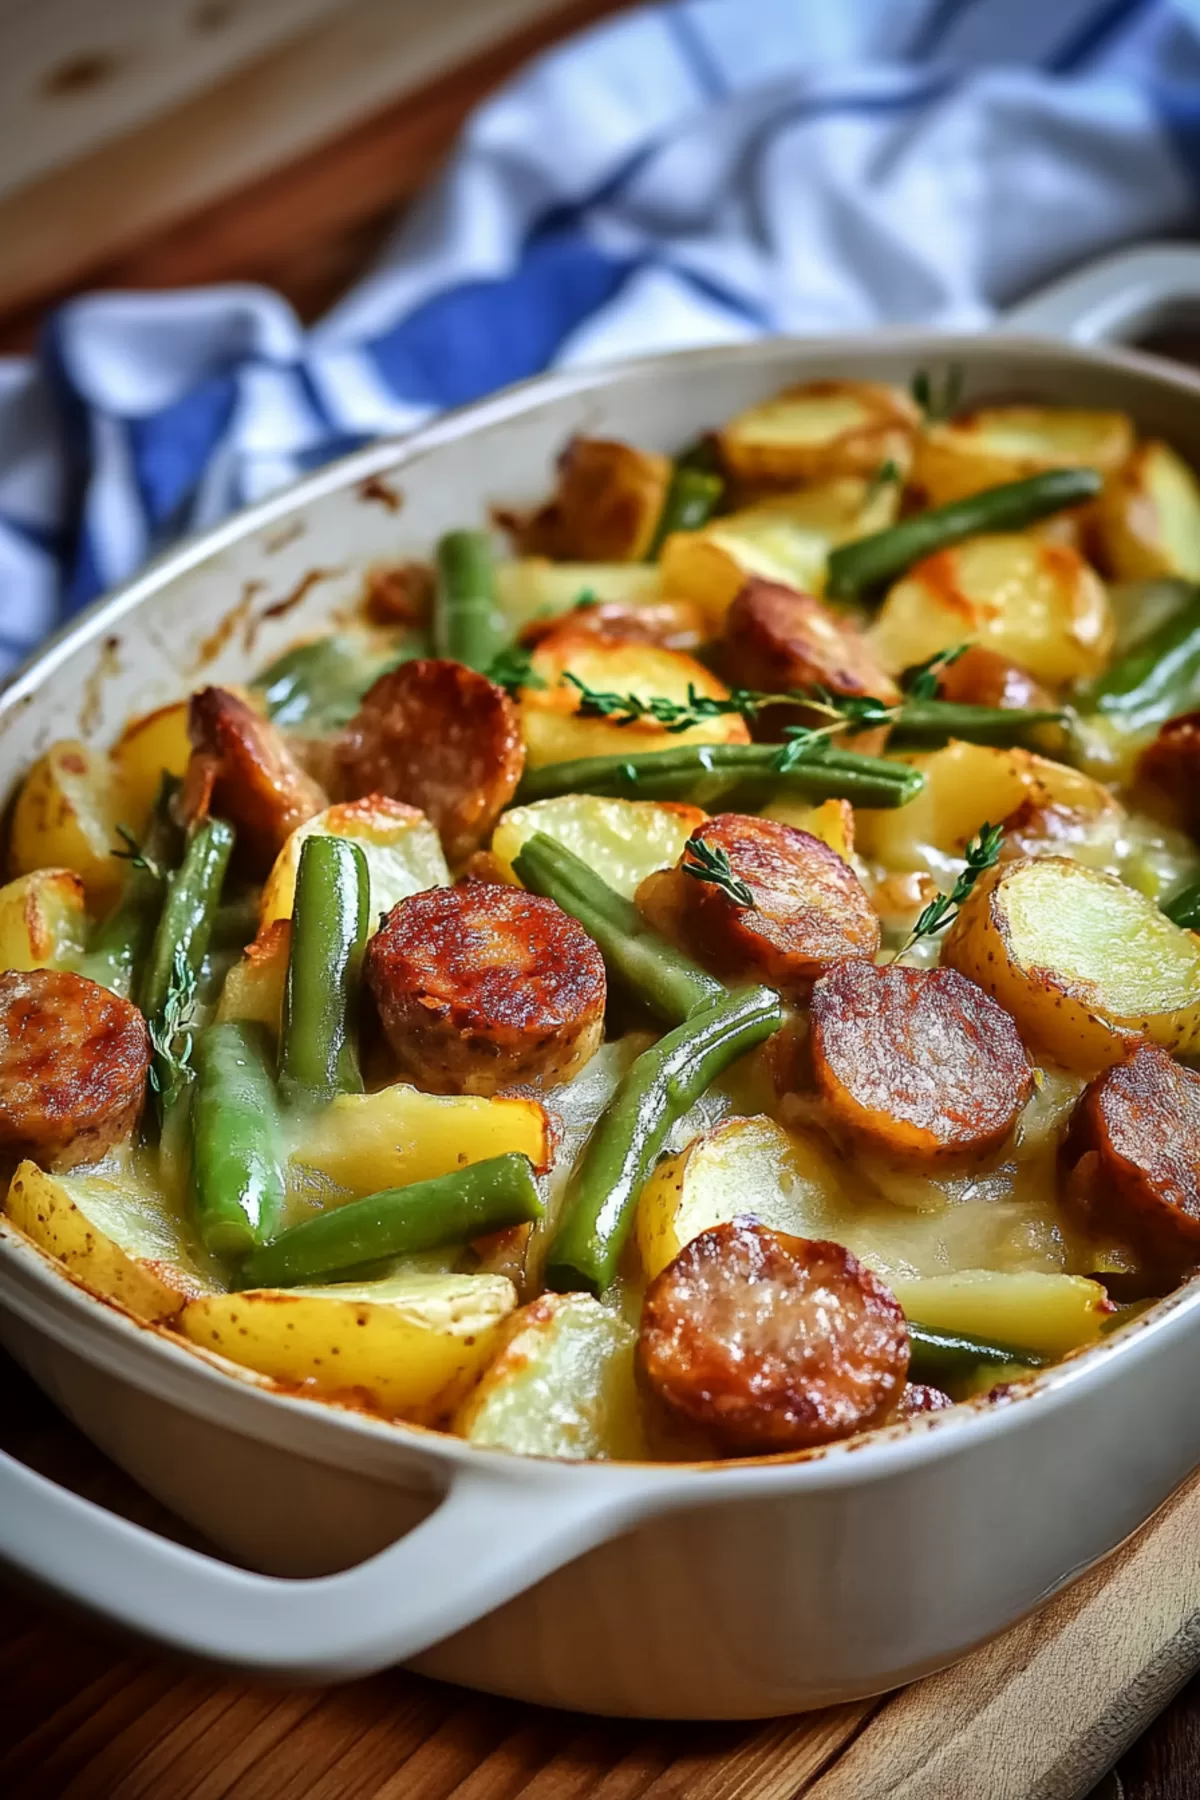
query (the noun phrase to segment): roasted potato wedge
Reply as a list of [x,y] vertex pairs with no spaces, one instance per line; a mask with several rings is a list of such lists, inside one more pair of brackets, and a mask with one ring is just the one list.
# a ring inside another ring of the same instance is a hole
[[46,868],[18,878],[0,888],[0,970],[25,970],[65,967],[85,949],[88,922],[84,886],[78,875],[69,869]]
[[1096,675],[1103,669],[1114,639],[1114,621],[1103,582],[1075,550],[1020,533],[979,535],[922,560],[891,588],[869,639],[883,667],[893,675],[961,642],[980,643],[1016,663],[1051,689]]
[[927,426],[918,439],[910,479],[933,506],[1058,467],[1088,466],[1108,475],[1119,469],[1134,447],[1131,420],[1119,413],[1020,405],[1003,405],[976,409],[948,422]]
[[730,691],[700,663],[685,653],[583,633],[563,633],[548,640],[532,654],[532,669],[545,686],[520,690],[521,725],[530,768],[576,758],[606,755],[628,756],[693,743],[745,743],[749,735],[741,716],[732,713],[703,721],[682,732],[668,735],[664,726],[649,718],[621,726],[605,717],[580,717],[581,693],[564,678],[569,674],[596,690],[648,698],[660,696],[686,704],[690,686],[705,696],[724,698]]
[[1200,485],[1190,467],[1164,442],[1153,440],[1140,444],[1125,464],[1110,477],[1096,504],[1093,531],[1102,564],[1117,581],[1175,577],[1194,581],[1200,579]]
[[382,1414],[428,1424],[444,1422],[491,1358],[503,1322],[517,1304],[513,1283],[500,1276],[402,1273],[378,1281],[212,1295],[190,1301],[178,1319],[178,1329],[195,1344],[305,1394],[367,1407]]
[[502,1346],[452,1421],[452,1430],[476,1444],[526,1454],[569,1459],[634,1459],[646,1453],[634,1369],[635,1331],[616,1311],[581,1293],[547,1293],[511,1316],[504,1326]]
[[522,556],[549,556],[557,561],[608,562],[638,562],[647,554],[656,529],[672,473],[671,459],[616,441],[573,437],[558,459],[558,486],[550,501],[522,520],[508,520]]
[[684,1245],[710,1227],[750,1215],[771,1228],[795,1235],[811,1235],[828,1221],[830,1204],[839,1204],[843,1184],[836,1160],[815,1136],[790,1133],[767,1117],[734,1117],[697,1138],[684,1151],[660,1163],[641,1193],[634,1227],[640,1260],[646,1279],[651,1280],[675,1258]]
[[731,475],[745,487],[797,486],[848,476],[871,476],[889,460],[904,474],[910,464],[920,415],[908,394],[899,387],[859,382],[824,380],[793,387],[736,415],[717,435],[721,458]]
[[1049,1273],[1006,1273],[987,1270],[967,1270],[952,1275],[917,1278],[891,1277],[889,1283],[909,1319],[932,1330],[966,1334],[1039,1355],[1056,1358],[1097,1339],[1111,1307],[1102,1284],[1084,1277]]
[[1059,856],[1003,864],[976,884],[943,944],[943,961],[976,981],[1013,1016],[1026,1042],[1073,1072],[1092,1075],[1120,1058],[1133,1042],[1144,1037],[1173,1052],[1186,1053],[1200,1043],[1200,937],[1173,924],[1152,901],[1113,877]]
[[233,1020],[257,1021],[267,1026],[276,1037],[280,1034],[284,991],[290,953],[291,919],[277,919],[259,930],[258,935],[229,970],[223,984],[216,1015],[217,1023]]
[[670,534],[663,547],[660,563],[663,592],[695,600],[718,628],[728,608],[748,578],[756,575],[817,596],[823,592],[827,557],[834,545],[884,528],[894,521],[898,504],[898,484],[890,483],[871,491],[870,484],[854,476],[766,500],[752,508],[719,517],[700,530]]
[[121,846],[116,831],[115,803],[116,797],[111,764],[80,741],[67,739],[53,744],[30,770],[18,794],[11,825],[10,862],[13,874],[19,875],[50,867],[70,868],[81,878],[91,905],[102,912],[114,901],[122,885],[126,866],[113,852]]
[[429,1179],[472,1163],[509,1152],[524,1153],[538,1170],[548,1166],[552,1153],[552,1132],[544,1107],[532,1098],[433,1095],[406,1084],[394,1084],[371,1094],[339,1094],[328,1107],[298,1119],[290,1157],[293,1177],[303,1184],[306,1172],[315,1172],[347,1195],[360,1196]]
[[129,721],[110,753],[115,779],[120,822],[139,837],[144,829],[165,773],[182,780],[187,768],[191,750],[188,728],[188,702],[180,701]]
[[182,1219],[171,1210],[155,1187],[130,1178],[128,1182],[97,1174],[48,1174],[27,1160],[15,1170],[4,1205],[5,1215],[37,1246],[58,1259],[73,1277],[100,1297],[116,1302],[137,1317],[154,1323],[174,1319],[187,1302],[212,1290],[214,1283],[198,1266]]
[[261,927],[291,916],[300,855],[304,840],[313,835],[344,837],[358,844],[367,862],[370,881],[370,915],[373,929],[381,917],[402,899],[430,887],[450,885],[450,875],[437,831],[421,811],[402,802],[375,794],[358,800],[331,806],[292,831],[275,861],[262,891],[260,911]]
[[585,795],[568,795],[512,809],[500,817],[490,848],[504,880],[517,881],[512,865],[525,841],[536,832],[546,833],[577,855],[612,888],[631,900],[644,877],[677,861],[689,837],[707,818],[701,809],[681,803],[636,801]]
[[495,573],[496,593],[500,609],[517,634],[537,620],[567,615],[582,601],[612,602],[632,606],[657,601],[661,595],[661,579],[658,565],[643,563],[591,563],[555,562],[540,556],[497,562]]

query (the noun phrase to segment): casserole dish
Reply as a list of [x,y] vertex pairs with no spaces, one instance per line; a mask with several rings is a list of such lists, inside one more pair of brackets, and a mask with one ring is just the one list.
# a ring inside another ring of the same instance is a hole
[[[1008,1393],[790,1460],[722,1466],[563,1465],[490,1453],[440,1435],[296,1398],[171,1341],[88,1296],[31,1246],[0,1226],[0,1336],[63,1408],[134,1477],[246,1568],[231,1568],[113,1519],[5,1458],[0,1463],[0,1548],[13,1566],[120,1623],[183,1650],[279,1678],[329,1679],[413,1659],[422,1671],[526,1699],[604,1713],[703,1718],[764,1716],[874,1693],[944,1664],[1040,1603],[1134,1530],[1198,1461],[1200,1405],[1191,1376],[1198,1295],[1186,1286],[1099,1347]],[[107,742],[129,711],[172,700],[199,668],[219,682],[350,604],[373,562],[403,557],[491,502],[535,496],[556,448],[573,433],[612,435],[665,450],[795,379],[845,376],[899,382],[930,357],[962,363],[971,393],[1010,392],[1122,410],[1200,460],[1200,380],[1131,354],[1072,348],[1012,333],[962,340],[898,331],[869,339],[756,343],[547,378],[432,425],[402,444],[372,447],[165,558],[50,646],[0,700],[4,769],[13,777],[70,723],[85,738]],[[1147,322],[1146,269],[1125,261],[1104,304],[1085,295],[1090,335]],[[1058,289],[1028,319],[1065,325],[1071,291]],[[1185,291],[1187,264],[1162,251],[1177,287]]]

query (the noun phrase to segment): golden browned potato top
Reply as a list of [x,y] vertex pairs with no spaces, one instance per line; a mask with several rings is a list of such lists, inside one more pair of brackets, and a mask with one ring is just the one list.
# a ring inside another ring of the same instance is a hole
[[747,1218],[716,1226],[696,1236],[649,1286],[643,1308],[639,1345],[640,1364],[652,1387],[669,1405],[712,1432],[726,1450],[745,1453],[800,1450],[836,1440],[884,1421],[901,1398],[909,1357],[907,1330],[900,1304],[878,1278],[841,1245],[777,1233]]
[[850,619],[841,619],[817,599],[782,584],[757,577],[746,582],[726,614],[722,659],[730,679],[739,685],[768,692],[821,685],[840,695],[872,695],[891,705],[900,698],[895,682],[883,671],[860,629]]
[[[880,920],[855,873],[831,847],[813,835],[780,822],[739,814],[720,814],[695,831],[676,869],[642,883],[637,903],[657,927],[681,936],[693,953],[719,974],[763,981],[789,994],[805,996],[813,981],[831,963],[847,957],[873,958],[881,939]],[[697,841],[726,856],[733,875],[748,886],[754,905],[739,905],[722,887],[684,873]]]
[[1093,1081],[1081,1097],[1073,1114],[1064,1158],[1071,1170],[1071,1195],[1105,1223],[1176,1266],[1200,1259],[1200,1075],[1176,1062],[1163,1048],[1144,1044]]
[[469,881],[452,888],[430,889],[398,904],[368,946],[366,973],[390,1042],[399,1060],[421,1084],[438,1091],[488,1093],[519,1083],[551,1085],[568,1078],[592,1056],[602,1036],[607,982],[602,955],[582,927],[553,901],[514,887]]
[[456,661],[420,658],[403,664],[377,679],[343,734],[338,753],[345,799],[376,793],[411,804],[424,812],[437,828],[450,862],[460,863],[481,845],[514,793],[524,768],[525,753],[516,706],[502,688]]
[[709,623],[702,609],[694,602],[686,599],[666,597],[638,604],[621,601],[598,601],[571,609],[569,613],[531,620],[520,633],[520,643],[532,647],[565,632],[573,634],[584,633],[628,643],[644,643],[684,652],[693,650],[711,635]]
[[43,1167],[64,1169],[100,1158],[134,1128],[143,1102],[151,1049],[146,1023],[136,1006],[96,983],[69,972],[43,970],[0,973],[0,1159],[32,1157]]
[[238,696],[220,687],[206,687],[191,696],[187,726],[193,750],[185,778],[183,805],[188,818],[197,819],[213,814],[227,820],[236,828],[238,860],[259,874],[267,871],[289,834],[329,803],[323,790],[301,767],[278,729]]
[[812,1002],[812,1058],[817,1086],[836,1120],[892,1155],[934,1160],[985,1153],[1003,1141],[1032,1092],[1032,1072],[1014,1021],[978,985],[951,969],[923,969],[847,961],[833,968],[814,986]]

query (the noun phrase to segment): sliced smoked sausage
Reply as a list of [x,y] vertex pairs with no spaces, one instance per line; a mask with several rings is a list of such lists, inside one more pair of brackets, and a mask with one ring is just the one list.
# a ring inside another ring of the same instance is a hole
[[468,881],[456,887],[429,889],[397,904],[368,946],[366,972],[387,1036],[400,1063],[418,1084],[434,1092],[488,1094],[522,1083],[546,1088],[568,1080],[590,1059],[602,1040],[606,987],[603,958],[580,924],[552,901],[515,887]]
[[[692,954],[718,974],[765,983],[789,995],[804,997],[823,970],[844,958],[873,958],[881,940],[880,920],[854,871],[832,848],[817,837],[777,821],[736,814],[720,814],[694,832],[676,868],[648,877],[637,893],[637,905],[656,928],[683,942]],[[754,904],[743,904],[721,884],[684,871],[702,867],[714,857],[726,860],[732,876],[746,887]]]
[[1063,1157],[1070,1173],[1069,1192],[1107,1227],[1147,1247],[1152,1257],[1178,1268],[1200,1259],[1200,1074],[1184,1067],[1158,1046],[1143,1045],[1094,1080],[1075,1104]]
[[279,729],[235,694],[215,686],[194,693],[189,704],[188,730],[193,749],[184,782],[183,808],[190,819],[215,815],[229,821],[236,829],[238,861],[258,873],[267,872],[289,834],[327,805],[327,795],[293,755]]
[[841,1245],[777,1233],[747,1218],[710,1228],[691,1241],[650,1285],[642,1308],[639,1359],[649,1383],[667,1404],[713,1433],[722,1447],[741,1454],[810,1449],[884,1422],[902,1398],[909,1358],[907,1328],[899,1303],[878,1278]]
[[342,736],[338,750],[343,798],[352,799],[376,792],[418,807],[436,825],[451,863],[460,864],[489,836],[495,821],[514,794],[524,768],[525,754],[517,709],[504,689],[460,663],[443,659],[419,659],[404,664],[377,679]]
[[817,983],[812,994],[812,1059],[816,1085],[834,1120],[891,1156],[932,1161],[983,1154],[1003,1142],[1032,1093],[1032,1070],[1011,1016],[972,981],[953,970],[845,962],[834,968]]
[[46,1169],[65,1169],[100,1158],[134,1129],[143,1103],[151,1047],[146,1023],[136,1006],[96,983],[72,973],[43,969],[0,973],[0,1161],[30,1158]]

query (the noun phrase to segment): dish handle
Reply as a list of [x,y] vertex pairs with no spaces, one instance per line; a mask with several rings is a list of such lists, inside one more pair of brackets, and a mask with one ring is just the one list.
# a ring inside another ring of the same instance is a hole
[[1166,243],[1140,246],[1109,255],[1041,289],[1003,315],[999,323],[1004,330],[1049,335],[1082,344],[1120,343],[1129,341],[1143,331],[1163,323],[1173,307],[1194,307],[1200,315],[1200,248],[1192,245]]
[[364,1562],[332,1575],[298,1580],[257,1574],[165,1539],[53,1483],[6,1453],[0,1451],[0,1517],[5,1522],[0,1556],[9,1568],[109,1622],[179,1652],[255,1675],[305,1683],[348,1679],[408,1660],[473,1622],[620,1529],[633,1513],[629,1483],[551,1480],[517,1466],[510,1472],[491,1459],[458,1464],[436,1509],[406,1535]]

